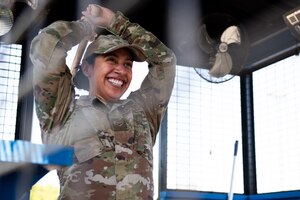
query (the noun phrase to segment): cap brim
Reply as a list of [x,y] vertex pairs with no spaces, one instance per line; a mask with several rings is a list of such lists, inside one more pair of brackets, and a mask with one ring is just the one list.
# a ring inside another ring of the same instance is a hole
[[103,52],[97,51],[96,51],[93,53],[104,54],[109,53],[116,50],[120,49],[125,48],[130,50],[133,56],[133,60],[138,62],[142,62],[146,60],[147,57],[146,56],[142,48],[136,45],[130,44],[124,44],[116,46],[110,48]]

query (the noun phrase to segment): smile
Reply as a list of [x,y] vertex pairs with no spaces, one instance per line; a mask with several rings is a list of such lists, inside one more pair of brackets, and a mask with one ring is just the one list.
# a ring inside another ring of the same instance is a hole
[[110,78],[107,80],[112,84],[119,87],[123,87],[122,86],[124,83],[122,80]]

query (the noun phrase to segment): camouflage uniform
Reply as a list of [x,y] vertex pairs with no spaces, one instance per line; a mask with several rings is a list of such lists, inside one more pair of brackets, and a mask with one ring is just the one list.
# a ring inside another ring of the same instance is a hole
[[170,97],[174,82],[176,59],[174,54],[152,34],[137,24],[132,23],[118,11],[115,17],[106,30],[142,48],[146,54],[149,65],[149,71],[139,90],[131,93],[127,99],[112,103],[106,103],[93,96],[82,96],[78,99],[75,98],[74,88],[70,72],[65,62],[66,53],[73,46],[79,43],[83,37],[90,35],[92,31],[88,23],[81,21],[68,22],[62,21],[55,22],[40,32],[32,42],[30,56],[34,66],[34,91],[37,115],[39,119],[42,132],[42,139],[44,143],[52,143],[73,146],[75,152],[73,165],[58,170],[61,186],[60,199],[153,199],[153,180],[152,176],[153,164],[152,148]]

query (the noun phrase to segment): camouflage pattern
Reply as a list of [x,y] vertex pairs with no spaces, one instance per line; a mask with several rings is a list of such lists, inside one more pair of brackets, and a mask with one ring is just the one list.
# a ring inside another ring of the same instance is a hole
[[116,102],[104,102],[94,96],[82,96],[78,99],[75,97],[71,74],[65,63],[66,52],[74,45],[80,42],[80,39],[91,34],[86,22],[56,22],[46,28],[32,41],[30,57],[34,65],[34,91],[36,106],[36,112],[39,119],[42,132],[42,139],[44,143],[53,144],[62,144],[74,147],[74,162],[72,166],[62,168],[58,170],[61,187],[60,199],[76,199],[80,200],[89,199],[136,199],[153,199],[153,154],[152,149],[172,91],[175,75],[176,58],[172,51],[163,44],[151,33],[147,31],[137,24],[132,23],[118,11],[116,16],[107,29],[112,33],[143,49],[149,64],[149,72],[139,90],[131,93],[127,99]]
[[95,53],[98,54],[105,54],[116,50],[121,48],[125,48],[130,49],[133,53],[134,58],[132,59],[135,61],[141,61],[139,62],[145,61],[146,57],[146,56],[143,51],[139,46],[133,44],[129,44],[126,40],[124,40],[120,37],[113,35],[100,35],[97,39],[90,44],[87,49],[83,58],[84,59]]

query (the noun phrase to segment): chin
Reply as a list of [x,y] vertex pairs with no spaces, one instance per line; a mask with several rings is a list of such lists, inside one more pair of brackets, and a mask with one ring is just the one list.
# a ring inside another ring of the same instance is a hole
[[116,101],[120,100],[123,94],[122,95],[112,96],[111,95],[110,101]]

